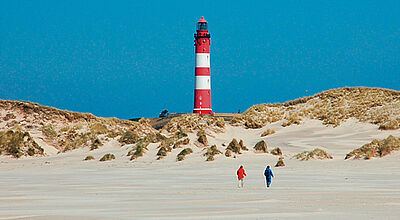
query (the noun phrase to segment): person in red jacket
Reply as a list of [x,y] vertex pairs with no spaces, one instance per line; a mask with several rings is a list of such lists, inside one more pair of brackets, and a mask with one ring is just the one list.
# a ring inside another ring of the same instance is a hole
[[242,164],[238,170],[237,169],[238,182],[239,180],[238,184],[238,188],[240,188],[240,185],[243,189],[244,185],[244,176],[247,176],[243,167],[243,165]]

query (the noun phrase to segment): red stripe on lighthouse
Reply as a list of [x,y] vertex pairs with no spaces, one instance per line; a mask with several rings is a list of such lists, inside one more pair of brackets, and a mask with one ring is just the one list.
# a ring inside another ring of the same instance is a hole
[[210,76],[210,68],[206,67],[199,67],[195,68],[195,76],[199,76],[203,75],[203,76],[205,75]]

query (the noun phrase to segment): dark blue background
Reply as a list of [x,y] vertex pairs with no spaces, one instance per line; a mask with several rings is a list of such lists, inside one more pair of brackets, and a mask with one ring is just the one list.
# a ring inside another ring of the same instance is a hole
[[333,88],[352,86],[382,87],[400,90],[400,1],[253,1],[237,3],[233,1],[97,1],[0,1],[0,99],[27,100],[63,109],[92,113],[99,116],[113,116],[124,118],[157,116],[162,109],[166,108],[171,112],[191,112],[193,107],[194,61],[193,35],[196,23],[203,15],[208,22],[212,40],[211,47],[212,99],[214,112],[232,112],[243,111],[254,104],[269,102],[282,102]]

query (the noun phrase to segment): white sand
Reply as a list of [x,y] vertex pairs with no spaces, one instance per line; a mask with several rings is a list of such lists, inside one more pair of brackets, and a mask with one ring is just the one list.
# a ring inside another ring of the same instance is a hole
[[[386,138],[390,133],[400,137],[400,131],[380,131],[373,125],[350,121],[337,128],[327,128],[318,121],[311,120],[302,125],[283,128],[277,124],[254,130],[227,126],[226,132],[209,139],[209,143],[215,143],[223,151],[222,143],[228,144],[233,137],[240,139],[252,150],[255,143],[262,139],[267,141],[269,150],[278,145],[284,152],[286,167],[272,169],[275,175],[271,189],[265,189],[263,173],[266,164],[274,165],[279,157],[268,154],[257,154],[249,152],[239,155],[237,159],[227,158],[223,155],[216,156],[216,161],[206,162],[201,154],[205,151],[192,145],[196,134],[190,134],[193,153],[182,162],[175,162],[176,156],[181,149],[175,149],[164,160],[156,161],[156,144],[149,146],[149,150],[144,157],[132,163],[126,155],[129,147],[117,147],[117,144],[111,144],[91,152],[87,148],[48,157],[15,160],[7,157],[0,157],[0,219],[20,218],[33,219],[139,219],[143,218],[158,219],[341,219],[400,219],[400,152],[394,153],[384,158],[368,160],[343,160],[345,154],[375,138]],[[334,160],[316,161],[299,161],[289,158],[295,154],[318,146],[334,156]],[[244,189],[238,189],[235,174],[236,170],[242,163],[248,174]],[[117,160],[105,162],[98,161],[101,156],[109,152],[115,154]],[[277,133],[260,139],[260,135],[267,128],[276,129]],[[87,155],[94,155],[96,161],[81,161]]]

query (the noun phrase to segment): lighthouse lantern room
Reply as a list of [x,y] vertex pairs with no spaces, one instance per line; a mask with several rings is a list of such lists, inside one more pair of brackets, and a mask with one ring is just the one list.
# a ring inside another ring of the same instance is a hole
[[208,32],[208,27],[207,22],[202,16],[197,24],[196,33],[194,34],[195,50],[195,83],[194,100],[194,104],[193,113],[197,113],[201,115],[206,114],[213,114],[211,106],[211,89],[210,66],[210,35]]

